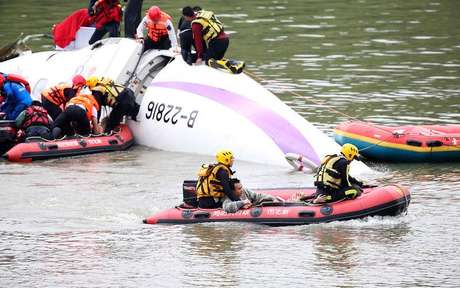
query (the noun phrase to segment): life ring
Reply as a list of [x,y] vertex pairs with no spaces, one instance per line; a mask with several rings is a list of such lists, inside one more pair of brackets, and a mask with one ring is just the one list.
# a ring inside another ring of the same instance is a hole
[[300,171],[310,171],[308,172],[314,171],[317,167],[317,165],[310,160],[303,156],[304,155],[293,153],[285,153],[285,158],[287,161],[295,170]]

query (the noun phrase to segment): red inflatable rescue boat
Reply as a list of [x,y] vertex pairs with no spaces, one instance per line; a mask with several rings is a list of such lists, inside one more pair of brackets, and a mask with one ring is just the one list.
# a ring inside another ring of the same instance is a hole
[[143,220],[147,224],[184,224],[208,222],[226,222],[230,221],[255,223],[276,226],[308,224],[356,219],[372,216],[395,216],[406,210],[410,202],[410,193],[407,188],[395,185],[382,187],[365,189],[359,197],[353,200],[344,200],[332,203],[322,204],[311,204],[304,202],[295,202],[298,194],[311,195],[315,193],[316,188],[263,189],[256,192],[282,197],[287,202],[273,203],[264,203],[263,205],[240,210],[235,213],[227,213],[220,209],[208,209],[190,208],[185,204],[157,213]]
[[342,123],[335,128],[335,139],[339,144],[350,143],[356,146],[364,157],[383,161],[404,162],[437,162],[460,161],[460,125],[416,125],[394,126],[374,125],[376,124],[365,122],[354,121]]
[[114,132],[109,135],[105,135],[84,137],[71,137],[60,140],[48,141],[43,140],[39,141],[19,143],[2,156],[12,162],[30,162],[36,160],[41,160],[53,158],[73,156],[104,152],[119,151],[124,150],[133,145],[134,141],[133,135],[127,125],[120,125]]

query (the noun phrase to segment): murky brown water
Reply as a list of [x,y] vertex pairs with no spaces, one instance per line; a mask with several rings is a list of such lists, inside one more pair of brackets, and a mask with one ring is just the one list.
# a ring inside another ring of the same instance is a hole
[[[193,155],[164,152],[140,147],[127,152],[49,161],[23,165],[0,162],[0,287],[190,287],[199,286],[222,287],[335,287],[459,287],[460,280],[458,244],[460,240],[460,164],[373,164],[382,173],[375,181],[382,183],[399,183],[412,187],[412,201],[407,215],[393,218],[381,218],[306,226],[274,228],[249,224],[213,224],[182,226],[147,226],[140,223],[143,217],[180,203],[181,180],[193,178],[199,165],[212,159]],[[303,116],[330,134],[333,127],[348,118],[330,109],[358,118],[386,124],[460,123],[460,8],[457,0],[429,1],[425,0],[391,1],[282,1],[200,1],[201,6],[215,10],[232,33],[229,55],[248,61],[248,71]],[[86,1],[0,1],[0,43],[11,41],[19,34],[45,33],[53,23],[58,22],[72,10],[86,5]],[[297,186],[311,184],[311,176],[290,172],[278,167],[271,167],[236,161],[237,176],[251,187]],[[156,1],[163,8],[176,17],[182,4],[169,1]],[[51,49],[49,39],[29,43],[35,50]]]

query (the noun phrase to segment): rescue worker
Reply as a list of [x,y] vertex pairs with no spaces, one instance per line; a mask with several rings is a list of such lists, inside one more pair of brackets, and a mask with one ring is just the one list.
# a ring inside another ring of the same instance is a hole
[[340,155],[328,155],[323,159],[316,175],[314,185],[317,187],[315,203],[330,202],[334,202],[343,199],[353,199],[361,194],[363,183],[357,180],[349,175],[349,165],[354,160],[360,160],[359,152],[356,146],[352,144],[347,143],[342,146]]
[[20,113],[16,119],[16,127],[23,130],[26,138],[31,137],[40,137],[46,139],[52,139],[51,132],[52,119],[42,105],[41,101],[33,100],[31,105],[26,109]]
[[65,108],[65,104],[72,98],[79,94],[81,90],[86,84],[86,80],[83,76],[78,74],[72,78],[72,84],[59,84],[55,86],[49,88],[41,92],[41,98],[43,107],[47,110],[52,119],[55,120],[59,115]]
[[65,111],[60,114],[54,123],[52,133],[55,139],[61,138],[64,135],[73,135],[75,133],[80,135],[87,136],[91,133],[99,134],[103,131],[97,120],[98,114],[100,110],[100,105],[92,95],[85,94],[81,94],[69,100],[69,101],[66,105]]
[[0,94],[4,100],[0,108],[0,119],[9,120],[15,120],[19,114],[29,106],[31,105],[32,101],[30,94],[30,86],[28,82],[22,77],[18,75],[0,73]]
[[[145,17],[143,18],[136,31],[136,38],[144,44],[142,53],[151,49],[155,49],[166,50],[172,48],[177,51],[177,40],[172,22],[172,17],[166,13],[162,11],[158,6],[153,6],[148,9]],[[147,28],[147,37],[144,38],[144,32]]]
[[233,153],[228,150],[222,150],[216,153],[217,164],[203,165],[199,171],[196,189],[198,203],[198,207],[208,209],[222,207],[223,200],[227,197],[232,201],[236,201],[240,200],[234,193],[231,188],[231,184],[230,179],[233,174],[231,168],[234,161]]
[[121,85],[117,84],[111,79],[103,77],[99,78],[96,76],[90,76],[88,79],[86,84],[91,91],[93,96],[97,99],[101,106],[111,107],[112,109],[108,117],[104,132],[108,133],[121,123],[123,116],[129,116],[135,121],[139,111],[140,105],[136,103],[134,92],[130,88],[125,88]]
[[[196,64],[201,65],[203,59],[207,65],[210,59],[219,60],[223,58],[229,45],[229,39],[224,30],[223,24],[219,21],[212,11],[201,10],[196,13],[189,7],[184,7],[183,11],[183,15],[186,20],[191,21],[192,25],[191,25],[197,56]],[[206,43],[207,47],[203,47],[203,41]]]
[[126,7],[124,11],[124,23],[125,37],[130,38],[135,38],[136,30],[136,29],[141,21],[142,17],[141,15],[142,13],[142,6],[143,0],[128,0],[130,1],[125,0],[124,2],[128,2]]
[[88,14],[93,17],[96,25],[96,29],[89,41],[90,45],[101,39],[107,33],[109,33],[109,37],[120,37],[120,24],[122,17],[122,9],[119,0],[91,0],[89,6],[88,10]]
[[258,205],[264,202],[279,202],[282,200],[270,195],[261,193],[257,193],[243,187],[239,179],[235,178],[231,180],[232,186],[235,196],[240,199],[236,201],[232,201],[232,200],[226,196],[222,206],[224,211],[228,213],[234,213],[241,209],[246,209],[252,207],[250,206]]
[[[196,53],[192,53],[192,47],[196,50],[194,47],[194,43],[192,30],[191,25],[191,21],[187,20],[184,15],[179,19],[178,28],[178,34],[180,46],[181,55],[183,59],[187,64],[192,65],[196,60]],[[183,8],[183,14],[193,14],[197,12],[202,10],[202,8],[198,6],[192,7],[188,6]],[[203,48],[206,48],[206,43],[203,42]],[[192,10],[193,12],[189,11]],[[184,11],[185,8],[185,13]]]

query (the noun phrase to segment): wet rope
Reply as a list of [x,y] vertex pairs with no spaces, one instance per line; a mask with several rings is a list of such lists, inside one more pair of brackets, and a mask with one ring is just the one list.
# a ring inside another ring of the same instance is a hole
[[[309,101],[324,108],[329,111],[346,117],[347,118],[355,120],[355,121],[364,122],[364,121],[340,111],[330,107],[325,104],[324,102],[313,99],[313,97],[309,96],[302,95],[294,91],[287,91],[291,94],[298,97],[307,99]],[[245,74],[249,75],[250,76],[256,80],[260,82],[267,82],[265,79],[247,70],[245,70]]]
[[[301,94],[294,91],[288,91],[289,93],[293,95],[309,101],[326,109],[333,113],[341,115],[347,118],[347,119],[351,119],[359,122],[368,123],[374,126],[379,129],[384,130],[385,132],[389,132],[382,128],[374,125],[373,123],[362,121],[362,120],[345,113],[338,110],[330,107],[326,105],[323,101],[318,101],[314,99],[310,96],[302,95]],[[360,149],[360,151],[363,151],[369,149],[378,145],[385,141],[393,136],[393,134],[391,134],[391,135],[384,139],[376,143],[372,144]],[[265,79],[247,70],[244,72],[256,80],[260,82],[267,82]]]
[[[294,91],[288,91],[288,93],[311,102],[333,113],[344,116],[349,120],[352,120],[367,124],[368,125],[387,133],[389,133],[389,136],[375,143],[360,149],[360,151],[363,151],[379,145],[392,137],[396,137],[405,135],[409,136],[413,135],[415,136],[422,135],[426,137],[437,138],[442,137],[447,140],[455,138],[456,135],[443,136],[431,134],[429,135],[424,135],[420,133],[410,133],[413,128],[407,132],[400,134],[395,134],[384,127],[380,127],[373,123],[368,121],[364,121],[360,119],[338,110],[330,107],[322,101],[315,100],[314,98],[310,96],[302,95]],[[245,69],[245,74],[249,75],[254,79],[260,82],[269,82],[262,77],[255,74]],[[460,147],[460,143],[457,145],[453,145],[446,143],[442,143],[443,146],[456,147]]]

